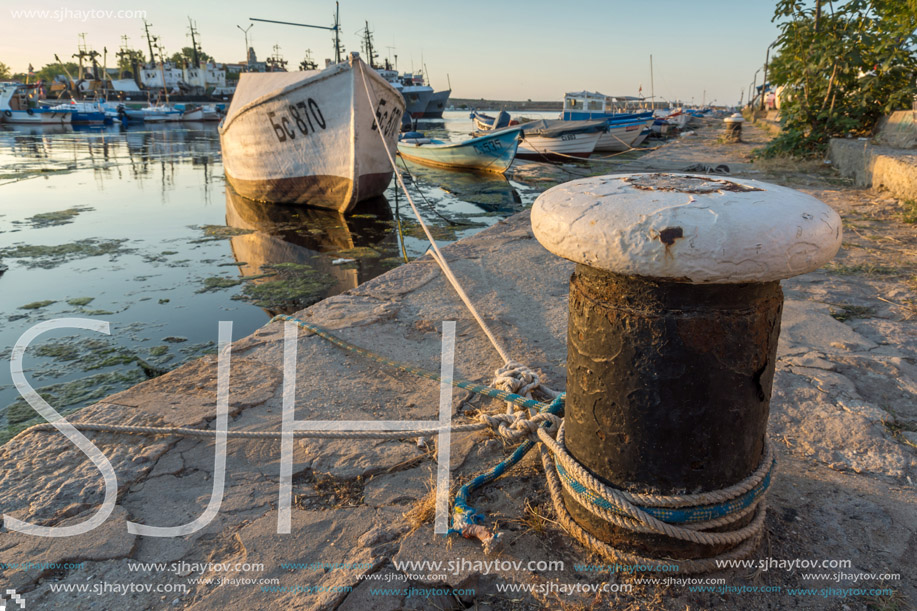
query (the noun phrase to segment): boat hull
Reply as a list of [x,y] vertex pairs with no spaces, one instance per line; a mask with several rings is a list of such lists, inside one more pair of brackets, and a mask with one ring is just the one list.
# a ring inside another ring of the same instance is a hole
[[516,155],[516,158],[539,161],[562,161],[568,157],[583,158],[588,158],[593,152],[599,139],[604,133],[598,132],[582,133],[566,134],[560,137],[552,138],[530,135],[524,135],[524,139],[519,145]]
[[601,135],[595,147],[595,151],[617,152],[627,150],[633,147],[635,141],[640,135],[644,127],[644,122],[639,123],[618,125],[614,124],[609,125],[608,131]]
[[404,87],[401,92],[405,105],[405,113],[412,118],[424,118],[426,109],[434,94],[433,89],[429,87]]
[[451,89],[438,92],[434,92],[424,112],[423,117],[426,118],[442,118],[450,96],[451,96]]
[[[403,99],[395,89],[357,58],[348,63],[337,64],[320,72],[259,74],[247,73],[238,86],[236,96],[220,129],[224,166],[227,178],[237,192],[244,197],[259,201],[300,204],[346,212],[359,201],[381,195],[389,185],[393,172],[385,147],[394,152],[404,106]],[[363,76],[378,110],[378,121],[367,98]],[[272,82],[283,85],[272,90]]]
[[7,123],[14,124],[42,124],[47,125],[66,124],[70,124],[72,117],[72,113],[68,111],[53,111],[41,109],[35,109],[30,112],[19,110],[6,110],[0,113],[0,119]]
[[399,142],[398,149],[402,157],[418,163],[442,168],[503,173],[508,169],[514,160],[519,142],[519,130],[514,130],[481,137],[455,144],[412,144],[408,142]]

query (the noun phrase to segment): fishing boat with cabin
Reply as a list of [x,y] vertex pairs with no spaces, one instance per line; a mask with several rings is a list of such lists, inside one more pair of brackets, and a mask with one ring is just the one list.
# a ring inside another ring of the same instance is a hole
[[56,110],[39,107],[37,103],[38,91],[37,85],[26,85],[18,83],[0,84],[0,122],[15,124],[34,124],[53,125],[70,124],[73,113],[69,110]]
[[241,196],[258,201],[302,204],[346,212],[359,201],[382,195],[394,174],[387,152],[395,150],[405,106],[404,99],[394,87],[361,60],[358,53],[352,52],[348,61],[330,65],[327,69],[298,72],[243,73],[230,106],[219,130],[227,179]]

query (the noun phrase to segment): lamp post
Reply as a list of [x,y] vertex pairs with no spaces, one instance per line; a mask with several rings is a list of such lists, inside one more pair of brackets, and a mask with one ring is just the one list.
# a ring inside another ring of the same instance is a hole
[[248,67],[248,56],[249,50],[248,35],[247,37],[248,31],[255,25],[251,23],[248,27],[243,29],[241,26],[237,25],[237,27],[243,32],[245,40],[245,50],[244,55],[246,67]]
[[[769,60],[769,54],[772,47],[777,44],[779,39],[774,41],[767,47],[765,64],[764,65],[764,73],[763,77],[764,83],[764,89],[766,90],[768,74]],[[764,95],[762,95],[761,104],[760,106],[761,110],[765,110],[765,102]]]

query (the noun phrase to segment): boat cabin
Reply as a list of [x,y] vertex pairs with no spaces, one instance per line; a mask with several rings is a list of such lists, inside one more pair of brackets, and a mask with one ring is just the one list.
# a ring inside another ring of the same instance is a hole
[[37,85],[25,85],[17,83],[5,83],[0,85],[0,110],[23,111],[37,107],[39,93]]
[[562,119],[567,120],[582,120],[599,119],[618,113],[627,113],[639,110],[646,100],[642,97],[624,96],[608,96],[598,92],[580,91],[565,94]]

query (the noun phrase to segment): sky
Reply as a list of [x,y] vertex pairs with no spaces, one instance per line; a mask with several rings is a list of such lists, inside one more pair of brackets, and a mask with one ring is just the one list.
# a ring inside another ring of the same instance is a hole
[[[437,90],[452,86],[454,98],[561,100],[565,91],[592,90],[612,95],[651,95],[650,54],[653,58],[655,94],[662,99],[699,103],[736,104],[765,60],[766,49],[779,34],[771,20],[776,0],[651,0],[587,0],[565,1],[521,0],[341,0],[341,37],[347,51],[359,49],[364,20],[369,22],[380,56],[398,56],[399,71],[420,70],[425,63],[430,84]],[[145,49],[143,14],[169,55],[190,44],[188,17],[196,22],[202,48],[221,62],[241,62],[244,57],[244,35],[236,26],[249,27],[249,17],[331,26],[335,3],[330,0],[222,0],[218,2],[178,0],[134,1],[0,0],[0,60],[17,72],[54,62],[54,52],[66,62],[77,49],[79,33],[85,33],[89,47],[101,52],[107,46],[110,66],[125,34],[132,48]],[[309,48],[320,65],[333,53],[330,31],[255,22],[248,37],[260,60],[270,55],[275,44],[293,69]]]

